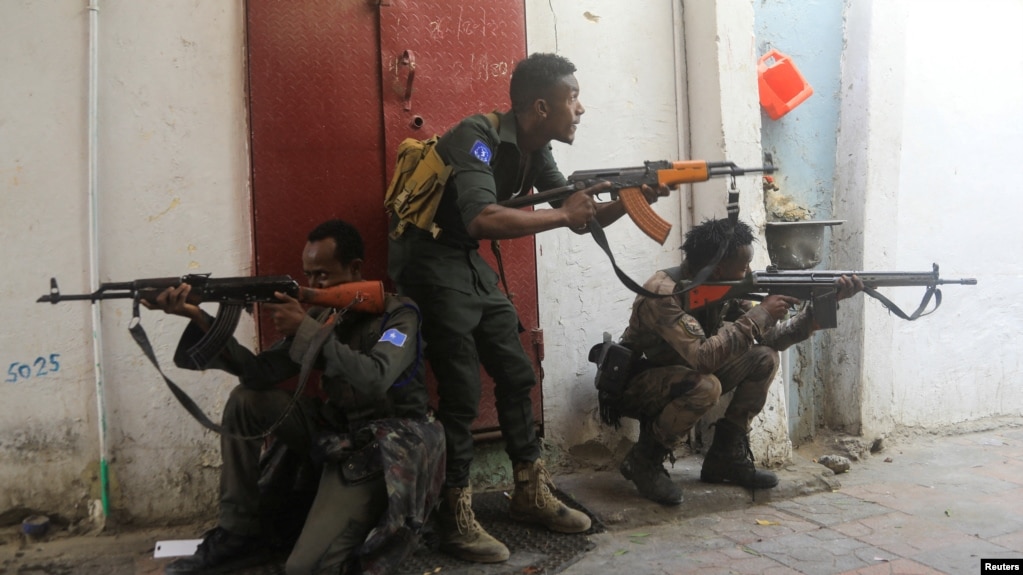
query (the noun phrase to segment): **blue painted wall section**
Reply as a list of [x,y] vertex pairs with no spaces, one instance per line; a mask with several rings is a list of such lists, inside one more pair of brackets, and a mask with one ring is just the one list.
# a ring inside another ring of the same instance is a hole
[[[797,205],[811,210],[811,220],[846,219],[842,213],[833,213],[833,187],[836,165],[837,136],[841,95],[841,59],[844,42],[844,3],[831,0],[760,0],[754,5],[757,59],[772,49],[787,55],[813,89],[813,95],[778,120],[773,120],[762,110],[762,143],[764,151],[772,153],[780,171],[774,177],[779,192]],[[820,386],[826,384],[817,359],[826,351],[828,335],[819,333],[808,342],[783,352],[789,367],[782,372],[786,393],[790,439],[797,446],[817,434],[817,414],[823,412],[824,394]],[[825,269],[829,267],[831,228],[826,228],[821,263],[816,267]]]
[[780,169],[774,178],[782,193],[812,211],[814,220],[842,219],[841,214],[832,214],[832,194],[836,160],[836,135],[839,119],[840,85],[840,61],[843,44],[843,3],[834,1],[790,0],[761,0],[755,4],[755,16],[757,59],[773,48],[788,56],[814,90],[813,95],[778,120],[773,120],[762,110],[762,139],[764,151],[772,153]]

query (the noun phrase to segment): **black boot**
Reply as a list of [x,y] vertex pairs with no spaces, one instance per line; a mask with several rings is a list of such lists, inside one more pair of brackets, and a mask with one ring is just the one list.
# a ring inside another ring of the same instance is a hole
[[709,483],[733,483],[752,489],[769,489],[778,485],[777,475],[768,471],[755,469],[753,457],[749,444],[748,436],[744,429],[725,419],[720,419],[715,425],[715,431],[712,444],[705,457],[701,472],[701,481]]
[[642,496],[663,505],[679,505],[683,500],[683,495],[681,490],[671,479],[663,464],[664,460],[670,455],[670,450],[662,446],[651,438],[645,433],[641,432],[639,440],[628,453],[620,466],[620,471],[625,478],[633,482]]

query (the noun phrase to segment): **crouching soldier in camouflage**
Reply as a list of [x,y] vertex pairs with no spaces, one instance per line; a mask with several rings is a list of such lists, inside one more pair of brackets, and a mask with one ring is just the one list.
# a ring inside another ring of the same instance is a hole
[[[642,496],[667,506],[682,503],[682,490],[671,481],[663,463],[685,439],[691,428],[726,392],[735,391],[722,419],[716,421],[713,441],[702,466],[701,480],[710,483],[733,483],[758,490],[776,487],[779,478],[769,471],[755,469],[747,438],[754,418],[762,410],[779,362],[779,351],[808,338],[815,329],[812,306],[806,304],[788,320],[789,311],[801,301],[785,295],[769,295],[757,306],[746,300],[723,300],[689,313],[683,310],[679,296],[656,298],[637,296],[629,323],[620,343],[631,351],[631,369],[618,401],[602,392],[602,414],[608,423],[622,416],[635,418],[641,423],[639,439],[621,464],[620,472],[634,483]],[[754,237],[749,225],[724,219],[707,221],[687,232],[682,248],[685,257],[680,268],[656,272],[643,287],[657,294],[672,294],[680,280],[691,280],[701,269],[714,262],[721,245],[726,246],[708,281],[742,280],[749,271]],[[864,289],[860,279],[841,277],[837,299],[845,299]]]

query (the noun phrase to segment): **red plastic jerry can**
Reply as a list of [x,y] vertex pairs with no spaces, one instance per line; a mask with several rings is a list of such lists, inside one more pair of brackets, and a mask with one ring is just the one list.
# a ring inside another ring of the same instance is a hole
[[758,63],[758,76],[760,103],[772,120],[777,120],[807,99],[813,93],[813,89],[806,81],[788,56],[776,50],[772,49],[761,57]]

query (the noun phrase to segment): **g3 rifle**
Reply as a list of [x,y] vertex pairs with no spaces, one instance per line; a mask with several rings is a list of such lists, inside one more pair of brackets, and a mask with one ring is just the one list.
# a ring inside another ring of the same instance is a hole
[[[611,183],[610,193],[613,200],[621,199],[629,216],[643,232],[660,244],[665,242],[672,226],[652,210],[642,193],[641,188],[644,184],[656,189],[659,185],[674,186],[681,184],[706,181],[713,177],[729,176],[732,180],[732,189],[735,190],[735,177],[754,173],[773,174],[775,170],[771,155],[767,153],[764,166],[753,168],[742,168],[731,162],[710,162],[698,160],[680,161],[646,161],[643,166],[620,168],[585,170],[577,171],[568,176],[569,185],[513,198],[499,203],[503,207],[518,208],[549,202],[561,201],[578,191],[606,181]],[[738,213],[738,194],[733,192],[729,198],[729,213]]]
[[[770,267],[765,271],[750,272],[742,281],[706,281],[682,293],[682,306],[688,312],[719,301],[736,298],[740,299],[761,300],[768,295],[781,294],[812,302],[815,322],[820,329],[837,327],[837,280],[842,276],[857,276],[864,282],[864,293],[880,301],[890,311],[901,318],[911,321],[935,311],[941,304],[941,292],[938,286],[947,284],[976,285],[977,280],[973,278],[953,279],[940,279],[938,264],[933,264],[933,270],[929,272],[801,270],[785,271]],[[926,288],[922,301],[916,310],[910,314],[904,312],[886,297],[877,292],[876,287],[919,286]],[[679,285],[679,291],[685,290],[692,282],[682,281]],[[925,311],[933,297],[935,303],[931,310]]]

